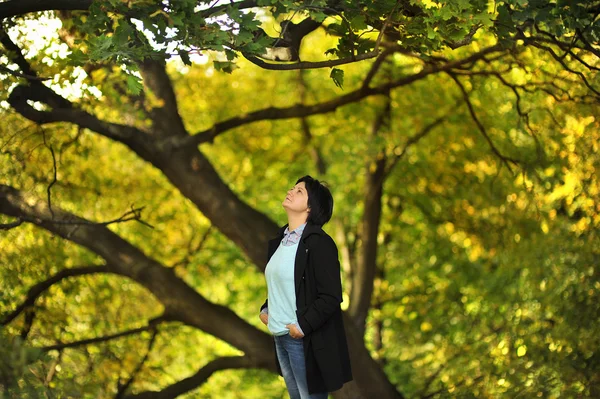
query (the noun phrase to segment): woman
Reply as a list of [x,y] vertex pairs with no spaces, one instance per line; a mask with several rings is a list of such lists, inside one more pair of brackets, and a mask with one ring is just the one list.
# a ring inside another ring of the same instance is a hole
[[274,336],[278,367],[284,378],[291,399],[326,399],[329,393],[338,389],[346,382],[352,380],[350,362],[341,311],[342,293],[337,247],[331,237],[320,228],[331,218],[333,207],[333,198],[328,188],[310,176],[304,176],[297,181],[295,186],[289,190],[282,204],[288,216],[288,224],[280,229],[278,236],[269,242],[267,266],[265,270],[268,292],[268,298],[261,308],[260,318]]

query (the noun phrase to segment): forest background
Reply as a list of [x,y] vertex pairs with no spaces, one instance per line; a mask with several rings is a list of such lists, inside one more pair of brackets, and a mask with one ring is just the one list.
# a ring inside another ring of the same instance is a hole
[[[267,241],[286,220],[281,204],[287,189],[306,173],[327,181],[335,199],[334,218],[324,227],[338,242],[344,285],[344,310],[355,379],[333,398],[554,397],[600,397],[600,204],[599,197],[600,1],[324,1],[265,0],[232,2],[174,1],[4,0],[0,8],[0,397],[38,398],[279,398],[285,395],[283,380],[276,375],[272,342],[257,314],[267,294],[263,275]],[[293,60],[268,60],[266,55],[284,49]]]

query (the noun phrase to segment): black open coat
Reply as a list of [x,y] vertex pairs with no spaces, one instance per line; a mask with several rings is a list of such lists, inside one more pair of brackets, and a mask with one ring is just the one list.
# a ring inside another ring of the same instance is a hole
[[[350,361],[340,305],[342,301],[342,291],[337,247],[331,237],[318,226],[307,224],[304,230],[296,253],[294,273],[296,300],[296,313],[298,322],[305,335],[303,339],[309,393],[330,392],[340,389],[345,382],[352,380]],[[275,239],[268,242],[268,260],[274,254],[282,239],[286,226],[283,226]],[[268,306],[267,300],[260,309]]]

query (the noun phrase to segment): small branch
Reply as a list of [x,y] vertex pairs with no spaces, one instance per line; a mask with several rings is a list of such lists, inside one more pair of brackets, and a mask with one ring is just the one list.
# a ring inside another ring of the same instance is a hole
[[4,71],[4,72],[17,77],[24,78],[28,80],[37,81],[43,81],[53,79],[50,77],[40,77],[23,73],[16,71],[14,71],[5,66],[1,65],[0,66],[0,71]]
[[401,1],[402,0],[398,0],[394,6],[392,10],[384,22],[383,26],[382,27],[376,40],[376,45],[375,43],[374,51],[378,51],[386,29],[388,26],[391,19],[391,18],[396,10]]
[[23,341],[26,340],[27,336],[28,336],[36,316],[36,314],[35,309],[31,308],[29,308],[25,313],[25,322],[23,327],[22,327],[20,336]]
[[[404,145],[400,153],[396,155],[388,165],[384,174],[384,178],[387,178],[399,161],[402,159],[409,147],[415,144],[432,131],[436,127],[446,120],[447,116],[450,112],[444,115],[439,117],[429,124],[424,127],[420,132],[410,137]],[[397,147],[396,147],[393,152],[395,155]]]
[[[327,164],[322,154],[317,145],[314,144],[313,136],[311,130],[308,120],[308,117],[301,117],[301,126],[306,145],[309,147],[309,151],[316,167],[320,175],[325,175],[327,170]],[[304,71],[300,70],[298,73],[298,78],[300,94],[300,102],[304,104],[307,100],[307,85],[304,76]]]
[[[107,221],[101,222],[95,222],[84,220],[57,220],[52,218],[48,219],[44,218],[35,218],[24,216],[18,217],[24,221],[37,224],[44,223],[59,225],[69,225],[78,226],[82,225],[99,226],[107,226],[111,224],[125,222],[133,220],[153,229],[154,227],[141,219],[141,211],[146,207],[134,208],[132,206],[132,209],[124,213],[121,217]],[[51,209],[49,209],[50,213]]]
[[0,230],[9,230],[16,227],[20,226],[25,220],[24,220],[20,217],[14,222],[4,224],[0,224]]
[[456,82],[459,87],[470,114],[477,127],[488,143],[494,154],[496,154],[509,170],[510,172],[514,174],[513,170],[509,163],[509,161],[516,165],[519,163],[516,160],[506,157],[500,153],[489,136],[485,128],[477,116],[468,94],[466,90],[462,84],[454,74],[448,71],[446,71],[452,79]]
[[473,39],[474,36],[479,29],[483,25],[479,24],[475,24],[477,25],[472,26],[467,36],[461,40],[453,42],[446,42],[446,43],[452,50],[462,47],[471,43]]
[[376,58],[362,84],[362,88],[364,89],[368,88],[371,82],[376,74],[379,70],[383,63],[387,58],[389,56],[399,50],[399,48],[395,46],[393,47],[388,47]]
[[582,72],[573,70],[565,63],[564,59],[560,56],[551,48],[547,46],[541,44],[537,42],[534,38],[527,37],[522,34],[518,38],[523,40],[526,44],[531,45],[547,52],[567,71],[573,74],[578,76],[588,88],[591,91],[598,96],[600,96],[600,92],[589,83],[585,76]]
[[54,213],[52,209],[51,200],[51,189],[53,185],[57,182],[57,166],[55,154],[54,150],[52,146],[47,143],[45,131],[42,126],[38,126],[42,132],[43,142],[47,149],[48,148],[51,154],[53,162],[53,179],[47,187],[47,194],[48,208],[52,216],[52,219],[54,219]]
[[303,61],[305,62],[287,63],[269,63],[257,57],[248,55],[244,55],[244,57],[254,64],[264,69],[271,70],[287,70],[310,69],[314,69],[338,66],[377,57],[379,53],[378,51],[370,51],[370,52],[354,56],[348,57],[341,59],[313,62]]
[[132,373],[130,377],[125,384],[119,384],[118,392],[115,397],[117,399],[121,399],[127,390],[131,385],[141,370],[144,364],[147,360],[150,354],[155,343],[158,332],[154,324],[152,327],[152,335],[148,343],[148,346],[145,355]]
[[81,340],[68,343],[64,343],[38,348],[43,352],[47,352],[53,350],[59,350],[92,344],[94,343],[105,342],[115,339],[136,334],[150,330],[155,329],[157,324],[167,321],[167,317],[163,315],[148,321],[148,325],[143,327],[127,330],[119,333],[88,339]]
[[111,271],[107,265],[101,265],[97,266],[87,266],[63,269],[51,277],[35,285],[29,289],[26,300],[13,311],[7,315],[0,321],[0,325],[6,325],[16,318],[22,311],[34,305],[37,298],[44,292],[53,285],[68,277],[80,276],[101,273],[111,273]]
[[218,6],[210,7],[207,9],[200,11],[200,15],[204,18],[207,18],[223,11],[225,11],[230,7],[236,7],[240,10],[250,8],[259,7],[257,0],[245,0],[237,2],[231,1],[224,4]]
[[182,258],[171,265],[171,268],[173,268],[184,265],[184,264],[189,263],[191,255],[199,252],[205,244],[211,233],[213,228],[211,224],[202,235],[198,243],[193,248],[192,246],[195,235],[191,237],[187,245],[188,251]]

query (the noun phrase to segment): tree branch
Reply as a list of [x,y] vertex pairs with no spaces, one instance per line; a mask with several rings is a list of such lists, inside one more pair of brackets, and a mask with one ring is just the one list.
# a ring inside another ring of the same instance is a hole
[[177,99],[173,90],[172,83],[165,69],[166,64],[161,61],[146,59],[138,64],[143,78],[144,84],[148,86],[152,91],[163,103],[161,107],[152,109],[152,117],[154,124],[160,128],[162,134],[169,135],[177,134],[180,135],[188,135],[184,126],[183,121],[178,111]]
[[[43,124],[57,122],[70,122],[94,131],[116,141],[121,142],[134,147],[138,147],[137,142],[142,140],[134,140],[134,139],[146,136],[145,132],[133,127],[103,121],[90,114],[85,111],[75,108],[71,102],[58,95],[47,87],[37,82],[32,82],[29,86],[21,85],[14,88],[9,96],[8,101],[12,107],[24,117],[38,124]],[[46,111],[38,111],[32,105],[28,104],[28,101],[40,102],[48,106],[52,110]]]
[[53,10],[87,10],[93,1],[91,0],[8,0],[0,3],[0,21],[4,19],[29,13],[34,12]]
[[[314,142],[313,135],[307,117],[303,117],[301,120],[301,125],[304,139],[314,163],[320,175],[325,175],[327,170],[327,164],[318,146]],[[304,76],[304,71],[300,70],[298,73],[298,79],[300,95],[300,102],[304,104],[307,100],[307,85]]]
[[197,146],[206,142],[211,142],[220,134],[231,129],[262,120],[274,120],[296,118],[331,112],[344,105],[356,102],[368,96],[383,94],[394,88],[405,86],[433,74],[448,71],[466,64],[473,63],[494,52],[504,52],[505,50],[499,44],[484,49],[466,58],[446,63],[442,65],[429,65],[418,73],[375,87],[363,87],[347,94],[322,103],[311,105],[297,105],[285,108],[270,107],[239,116],[217,123],[207,130],[198,133],[184,138],[170,138],[168,146],[179,148],[189,146]]
[[254,64],[264,69],[271,70],[287,70],[310,69],[314,69],[338,66],[377,57],[380,51],[371,51],[366,53],[348,57],[341,59],[312,62],[306,61],[291,63],[273,63],[267,62],[257,57],[248,55],[244,55],[244,57]]
[[199,329],[215,336],[247,353],[255,366],[274,370],[272,339],[265,333],[242,319],[228,307],[210,302],[176,275],[172,269],[166,267],[140,250],[105,226],[88,224],[86,220],[63,210],[55,206],[53,210],[57,220],[81,222],[76,226],[46,222],[49,218],[49,211],[46,203],[6,185],[0,184],[0,212],[10,216],[27,218],[37,225],[57,235],[87,248],[106,260],[110,272],[130,278],[149,290],[164,307],[164,313],[185,324]]
[[119,388],[117,393],[115,397],[117,399],[121,399],[129,387],[133,382],[141,370],[144,364],[147,360],[152,349],[156,341],[156,337],[158,333],[155,325],[152,325],[152,335],[148,343],[148,347],[144,356],[136,367],[132,373],[130,377],[125,384],[119,384]]
[[199,371],[192,376],[178,382],[167,387],[160,391],[149,391],[127,396],[125,399],[171,399],[197,388],[206,382],[210,376],[216,372],[227,369],[236,369],[249,368],[253,366],[251,360],[246,356],[231,356],[229,357],[221,357],[211,361],[200,369]]
[[17,218],[17,220],[16,221],[4,224],[0,224],[0,230],[9,230],[13,228],[15,228],[21,225],[24,221],[22,218]]
[[76,341],[68,343],[64,343],[38,348],[43,352],[47,352],[53,350],[60,350],[102,342],[106,342],[115,339],[131,335],[150,330],[155,329],[157,324],[171,320],[164,315],[155,318],[148,321],[148,325],[146,326],[128,330],[113,334],[104,336]]
[[488,134],[485,128],[477,116],[468,94],[462,83],[459,80],[456,75],[447,70],[448,75],[456,82],[463,96],[465,102],[468,108],[470,114],[473,120],[477,126],[479,130],[489,144],[492,151],[507,167],[511,173],[514,173],[509,163],[510,162],[516,165],[519,164],[517,160],[507,157],[500,153],[491,139]]
[[34,305],[35,302],[38,297],[53,285],[61,281],[66,278],[70,277],[88,275],[98,273],[112,273],[109,267],[105,265],[100,265],[98,266],[86,266],[63,269],[49,278],[43,281],[38,283],[29,289],[26,299],[12,312],[7,315],[0,321],[0,325],[6,325],[16,318],[24,310]]
[[[0,24],[0,42],[5,48],[8,52],[13,53],[13,62],[18,65],[24,75],[30,77],[37,80],[38,76],[36,72],[32,69],[29,63],[25,58],[20,49],[10,38],[4,29]],[[0,3],[0,22],[1,20],[1,11],[2,7],[8,3],[18,3],[15,1],[6,2]]]
[[388,165],[384,174],[384,178],[387,178],[390,174],[399,161],[402,159],[409,147],[415,144],[423,138],[428,134],[436,127],[446,120],[447,117],[450,112],[446,113],[446,114],[439,117],[432,122],[427,125],[419,132],[410,137],[406,142],[400,151],[398,153],[399,146],[396,146],[393,153],[396,154]]

